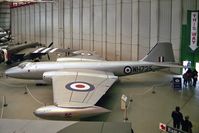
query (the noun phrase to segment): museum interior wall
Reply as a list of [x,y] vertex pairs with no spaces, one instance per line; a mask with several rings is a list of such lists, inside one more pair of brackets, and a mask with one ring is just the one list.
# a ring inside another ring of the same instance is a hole
[[173,44],[174,52],[177,62],[179,60],[181,33],[182,24],[186,24],[186,15],[188,9],[193,9],[195,10],[199,8],[199,0],[57,0],[53,3],[46,3],[32,4],[11,9],[11,27],[12,33],[15,38],[14,42],[40,42],[47,45],[54,41],[54,47],[69,48],[77,50],[82,49],[95,51],[102,56],[109,60],[138,60],[144,57],[155,44],[159,41],[170,42]]
[[10,29],[10,7],[9,3],[1,3],[0,6],[0,27],[6,30]]

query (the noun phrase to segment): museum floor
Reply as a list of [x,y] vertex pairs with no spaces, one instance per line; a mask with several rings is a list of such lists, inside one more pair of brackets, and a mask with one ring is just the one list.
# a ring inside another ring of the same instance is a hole
[[[199,107],[199,82],[196,88],[185,88],[181,91],[173,90],[171,82],[173,75],[166,70],[156,72],[151,72],[143,74],[135,75],[131,76],[121,77],[109,90],[101,99],[97,104],[111,110],[113,112],[90,118],[83,120],[90,121],[97,121],[120,122],[124,122],[124,113],[120,107],[120,101],[122,94],[132,98],[133,102],[129,105],[128,110],[128,122],[131,122],[135,133],[160,133],[159,126],[160,122],[170,125],[172,125],[171,113],[175,106],[180,106],[183,115],[189,115],[191,120],[193,124],[193,133],[199,133],[199,113],[198,115]],[[2,118],[13,119],[22,119],[31,120],[40,119],[33,115],[33,111],[39,107],[45,105],[52,104],[53,98],[52,88],[51,85],[45,86],[36,86],[34,81],[22,80],[2,77],[0,80],[0,105],[2,105],[3,100],[3,96],[6,96],[6,102],[9,106],[2,108],[1,106],[1,112]],[[5,65],[1,64],[0,67],[1,73],[6,69]],[[26,86],[28,89],[28,94],[24,94],[27,91]]]

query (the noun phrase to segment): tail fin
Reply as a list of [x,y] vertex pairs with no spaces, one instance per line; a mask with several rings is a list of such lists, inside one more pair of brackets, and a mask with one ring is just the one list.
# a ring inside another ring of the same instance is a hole
[[48,47],[49,49],[53,44],[53,42],[51,42]]
[[172,46],[173,45],[169,42],[158,42],[151,50],[141,61],[156,62],[175,62],[173,51]]

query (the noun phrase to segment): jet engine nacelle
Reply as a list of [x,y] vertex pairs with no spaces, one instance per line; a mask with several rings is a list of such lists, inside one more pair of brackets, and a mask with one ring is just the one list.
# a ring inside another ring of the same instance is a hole
[[38,117],[45,119],[63,120],[64,119],[74,119],[88,117],[101,114],[104,113],[110,112],[111,111],[104,108],[97,106],[84,107],[80,108],[76,107],[77,108],[69,107],[59,107],[52,105],[50,106],[46,106],[39,108],[36,110],[35,110],[34,114]]
[[50,82],[52,82],[52,77],[60,76],[64,76],[69,75],[67,76],[72,75],[74,75],[72,76],[76,75],[76,74],[78,70],[79,69],[67,69],[67,71],[52,71],[43,73],[43,80],[49,83]]
[[47,83],[52,82],[52,77],[58,76],[62,76],[63,75],[64,77],[65,72],[63,71],[50,71],[52,72],[47,72],[43,73],[43,80],[47,82]]

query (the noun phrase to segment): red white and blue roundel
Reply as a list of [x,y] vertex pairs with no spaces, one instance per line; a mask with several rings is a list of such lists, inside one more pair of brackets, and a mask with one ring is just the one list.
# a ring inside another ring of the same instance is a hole
[[95,88],[94,85],[91,84],[86,82],[76,81],[77,82],[72,82],[68,83],[65,87],[66,87],[66,89],[73,91],[79,91],[83,92],[95,90],[93,89]]

